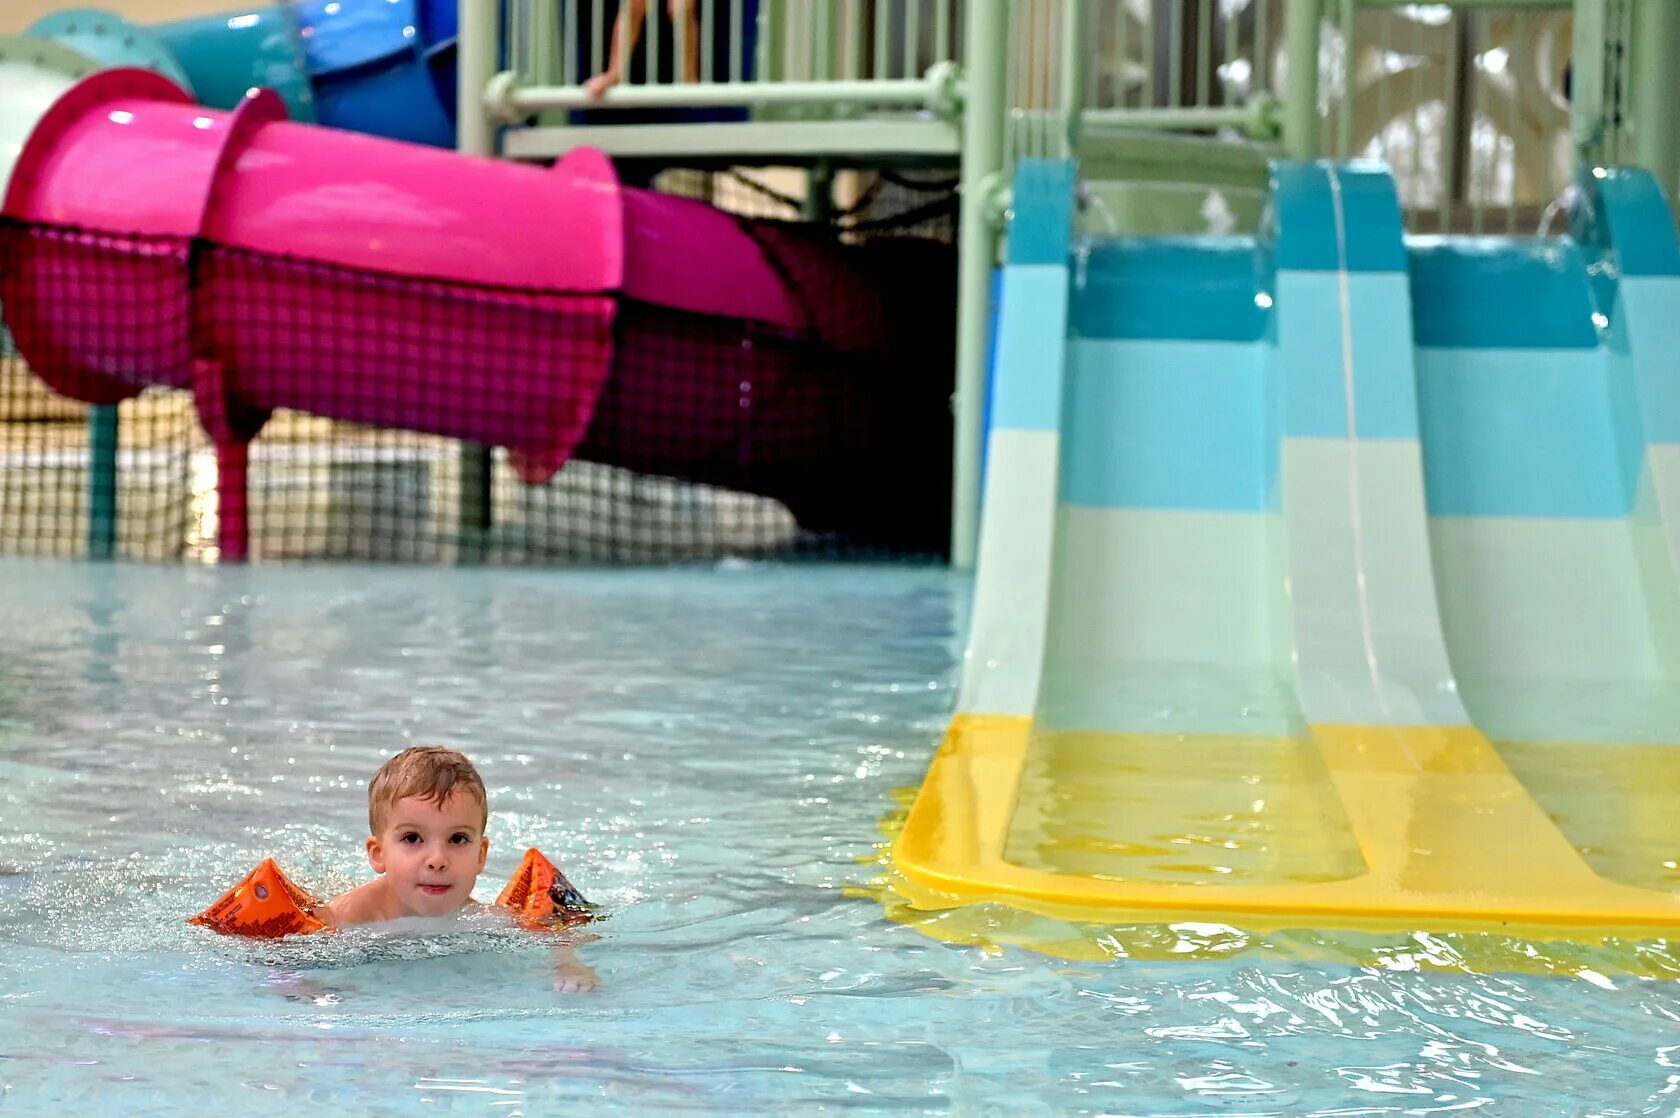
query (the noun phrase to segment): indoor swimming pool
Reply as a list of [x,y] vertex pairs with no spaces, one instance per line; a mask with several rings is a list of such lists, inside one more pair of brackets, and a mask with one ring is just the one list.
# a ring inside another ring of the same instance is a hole
[[[233,1110],[276,1114],[327,1103],[358,1113],[546,1114],[577,1103],[596,1111],[1229,1114],[1417,1114],[1483,1109],[1522,1114],[1671,1114],[1680,1104],[1680,986],[1657,958],[1636,978],[1578,963],[1558,974],[1454,971],[1451,946],[1419,935],[1416,950],[1367,960],[1266,946],[1234,929],[1186,924],[1162,931],[1149,955],[1076,962],[1016,947],[953,946],[889,916],[863,890],[877,874],[881,828],[921,780],[952,707],[970,584],[941,568],[725,566],[706,570],[583,572],[355,568],[162,568],[6,561],[0,577],[0,1112],[136,1115]],[[490,861],[477,895],[491,898],[527,846],[542,847],[608,915],[581,954],[602,983],[590,994],[556,993],[540,942],[464,924],[400,926],[262,945],[224,939],[184,922],[266,854],[322,895],[365,879],[366,781],[389,753],[418,741],[454,745],[476,759],[490,792]]]

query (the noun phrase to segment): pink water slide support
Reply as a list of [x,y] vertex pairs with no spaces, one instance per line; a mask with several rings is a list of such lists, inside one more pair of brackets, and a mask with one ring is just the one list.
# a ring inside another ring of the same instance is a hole
[[[229,114],[200,108],[170,81],[144,71],[96,73],[73,88],[43,117],[20,154],[2,212],[24,234],[8,238],[0,271],[0,301],[23,356],[54,390],[91,403],[114,403],[157,383],[192,390],[206,430],[219,447],[244,447],[276,407],[505,446],[524,481],[543,482],[575,454],[766,493],[822,519],[847,470],[837,461],[818,483],[795,482],[794,457],[843,459],[884,445],[836,426],[892,412],[898,440],[907,420],[938,419],[944,390],[906,394],[901,384],[866,389],[809,353],[891,354],[930,329],[926,313],[913,320],[894,302],[910,287],[938,288],[947,259],[862,256],[794,229],[749,224],[700,202],[623,188],[602,154],[579,148],[549,170],[288,122],[278,96],[258,92]],[[676,364],[686,369],[679,439],[671,438],[672,396],[660,383]],[[942,344],[911,343],[914,361],[939,363]],[[924,467],[938,475],[943,454],[935,432]],[[795,439],[770,438],[764,423],[799,431]],[[590,429],[599,409],[610,413],[610,428]]]

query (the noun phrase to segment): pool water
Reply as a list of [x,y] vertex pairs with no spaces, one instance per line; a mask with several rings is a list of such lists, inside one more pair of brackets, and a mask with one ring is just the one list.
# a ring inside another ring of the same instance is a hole
[[[324,1103],[359,1113],[545,1114],[571,1103],[630,1111],[1236,1114],[1417,1114],[1485,1108],[1521,1114],[1680,1114],[1680,983],[1579,970],[1569,977],[1374,966],[1245,950],[1240,932],[1181,925],[1182,958],[1070,962],[1028,950],[950,946],[894,920],[853,888],[871,879],[879,824],[920,781],[951,708],[968,582],[943,571],[896,567],[591,572],[330,568],[191,569],[0,562],[0,1112],[145,1115],[224,1110],[276,1114]],[[416,741],[452,744],[475,757],[491,791],[491,858],[478,895],[492,897],[527,845],[541,846],[608,915],[580,954],[602,981],[590,994],[556,993],[545,946],[532,936],[445,920],[260,945],[218,937],[184,922],[267,853],[317,894],[365,880],[366,780],[389,753]]]

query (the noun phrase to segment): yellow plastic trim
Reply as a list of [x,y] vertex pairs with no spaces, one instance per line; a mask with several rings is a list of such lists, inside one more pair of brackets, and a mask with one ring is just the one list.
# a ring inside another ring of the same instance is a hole
[[1069,920],[1109,921],[1121,916],[1253,918],[1269,926],[1473,928],[1516,925],[1556,936],[1575,930],[1680,929],[1680,895],[1606,881],[1591,869],[1479,732],[1470,728],[1318,725],[1310,729],[1365,869],[1340,880],[1231,885],[1126,879],[1050,872],[1014,864],[1003,855],[1033,730],[1030,717],[959,715],[954,719],[891,852],[902,890],[916,908],[938,908],[992,901]]

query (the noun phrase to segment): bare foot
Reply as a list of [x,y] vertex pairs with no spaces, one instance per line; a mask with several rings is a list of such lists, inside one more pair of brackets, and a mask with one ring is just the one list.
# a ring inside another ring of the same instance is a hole
[[589,78],[582,86],[591,98],[598,99],[603,96],[606,90],[619,83],[619,76],[616,71],[608,70]]

